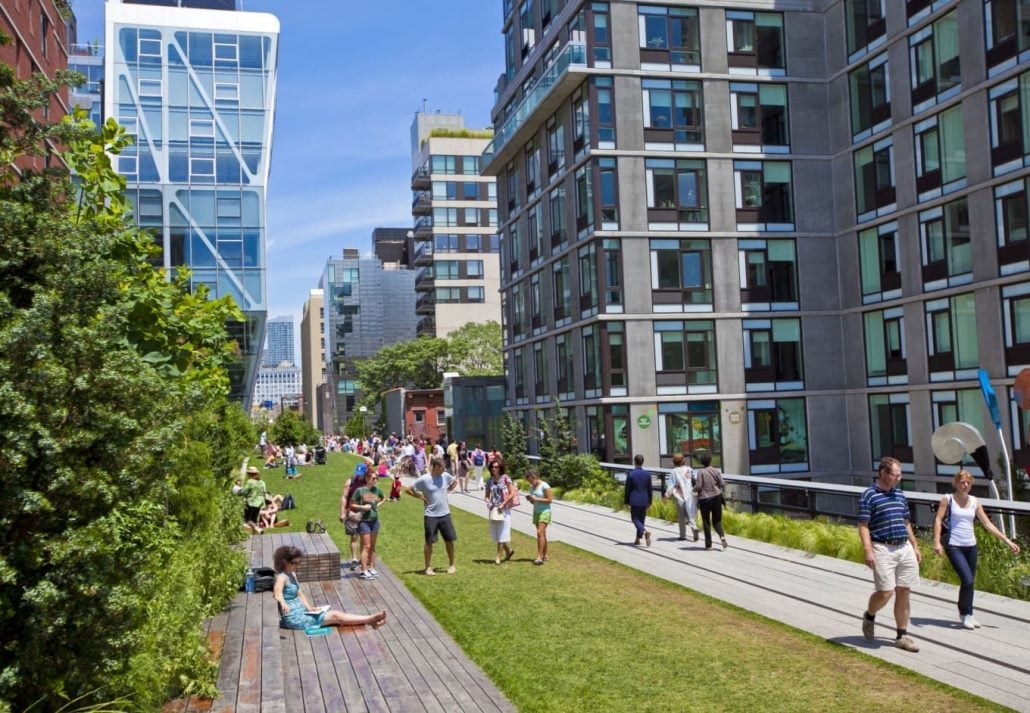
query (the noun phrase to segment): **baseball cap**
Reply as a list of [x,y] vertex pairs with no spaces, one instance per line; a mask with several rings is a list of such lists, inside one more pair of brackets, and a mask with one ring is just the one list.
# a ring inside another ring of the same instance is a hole
[[368,471],[368,467],[366,463],[362,462],[357,464],[354,471],[354,476],[365,476]]

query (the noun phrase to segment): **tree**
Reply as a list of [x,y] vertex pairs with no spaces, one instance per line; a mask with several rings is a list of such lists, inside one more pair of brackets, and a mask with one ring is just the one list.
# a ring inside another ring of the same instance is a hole
[[[55,709],[83,695],[77,706],[124,696],[132,709],[152,709],[185,685],[209,693],[215,680],[212,664],[206,660],[199,621],[222,607],[237,587],[243,559],[228,546],[240,538],[239,503],[227,491],[241,450],[252,445],[251,431],[239,407],[226,402],[229,381],[224,367],[236,350],[225,334],[225,320],[243,316],[230,299],[210,301],[203,292],[189,293],[184,275],[170,281],[152,267],[154,238],[134,227],[124,195],[125,181],[113,171],[110,157],[128,144],[123,129],[111,120],[98,129],[80,112],[53,125],[35,120],[70,75],[21,81],[0,65],[0,441],[0,489],[6,501],[0,517],[0,709]],[[66,147],[53,166],[40,172],[24,169],[24,157],[50,153],[55,145]],[[74,187],[63,165],[73,166],[79,177]]]
[[284,445],[316,444],[321,442],[321,434],[312,426],[310,422],[295,411],[287,409],[280,414],[271,425],[268,436],[273,444]]
[[514,477],[523,477],[530,466],[527,456],[527,445],[525,429],[522,421],[507,412],[503,418],[501,426],[501,436],[503,453],[508,474]]
[[440,388],[442,381],[443,373],[447,366],[449,345],[446,340],[434,337],[423,336],[411,341],[397,343],[383,347],[372,357],[361,360],[357,363],[358,379],[363,394],[361,403],[371,408],[377,404],[386,390],[402,387],[421,389]]
[[369,434],[368,427],[364,413],[358,413],[351,416],[346,423],[344,427],[343,434],[349,438],[366,438]]
[[503,343],[501,326],[496,320],[483,323],[469,322],[446,336],[449,347],[448,370],[457,372],[464,376],[480,376],[503,375]]

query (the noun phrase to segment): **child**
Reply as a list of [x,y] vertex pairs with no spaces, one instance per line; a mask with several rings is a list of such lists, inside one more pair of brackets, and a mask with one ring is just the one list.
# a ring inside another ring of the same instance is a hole
[[400,499],[402,486],[400,473],[394,472],[389,498],[390,501],[399,501]]

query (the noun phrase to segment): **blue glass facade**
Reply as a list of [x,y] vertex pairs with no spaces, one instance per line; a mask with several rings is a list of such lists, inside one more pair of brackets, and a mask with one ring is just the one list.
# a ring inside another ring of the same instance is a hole
[[139,225],[151,228],[162,251],[162,266],[172,274],[181,266],[190,268],[192,286],[205,285],[214,299],[229,294],[247,315],[244,323],[229,325],[243,357],[231,370],[233,397],[247,401],[256,376],[266,319],[265,206],[273,124],[278,23],[271,15],[236,12],[216,12],[186,8],[153,8],[107,3],[107,112],[136,137],[136,144],[115,158],[118,171],[125,176]]

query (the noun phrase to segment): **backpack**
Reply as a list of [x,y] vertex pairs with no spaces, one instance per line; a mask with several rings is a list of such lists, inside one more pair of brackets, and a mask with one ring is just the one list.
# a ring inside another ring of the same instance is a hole
[[260,592],[273,591],[276,574],[273,568],[261,567],[254,570],[254,593]]
[[484,456],[481,454],[475,454],[473,457],[473,464],[476,466],[480,466],[484,465]]
[[306,532],[309,534],[321,534],[326,532],[326,528],[323,521],[319,520],[308,520],[306,526]]
[[280,510],[286,510],[293,509],[296,507],[294,499],[292,495],[288,493],[283,500],[280,506]]

